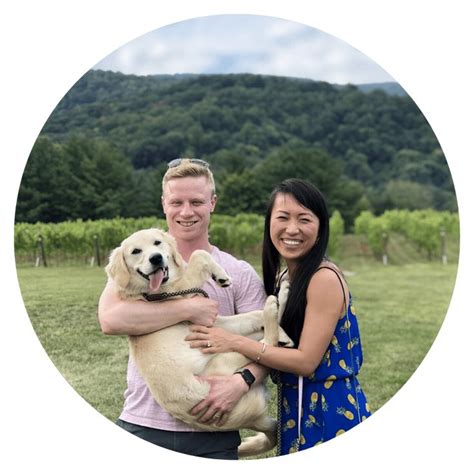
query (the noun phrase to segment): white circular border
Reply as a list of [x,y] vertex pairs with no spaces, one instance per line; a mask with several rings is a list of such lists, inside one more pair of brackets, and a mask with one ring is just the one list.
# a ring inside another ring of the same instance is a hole
[[[173,7],[146,0],[100,2],[89,0],[62,2],[51,0],[36,2],[23,0],[0,8],[2,44],[5,50],[1,92],[2,155],[5,169],[1,176],[3,229],[1,235],[2,300],[4,305],[1,352],[2,370],[2,430],[4,434],[2,464],[10,465],[10,472],[21,472],[31,467],[38,472],[83,472],[91,469],[117,473],[178,466],[208,473],[210,469],[242,470],[282,469],[334,469],[352,472],[398,472],[404,468],[442,471],[458,469],[470,463],[469,430],[474,420],[469,382],[470,348],[473,331],[468,284],[470,277],[468,262],[473,262],[470,248],[472,228],[467,210],[471,189],[468,161],[471,157],[472,118],[468,114],[474,106],[469,64],[473,39],[469,10],[462,2],[450,2],[451,6],[411,1],[384,2],[368,1],[310,2],[277,0],[265,5],[243,0],[222,2],[175,0]],[[377,413],[363,424],[345,435],[317,448],[294,455],[260,461],[230,462],[207,461],[162,450],[134,438],[118,429],[85,403],[60,375],[42,348],[29,322],[19,291],[14,264],[12,227],[17,193],[23,169],[32,146],[47,118],[62,97],[85,72],[116,48],[153,29],[190,18],[223,13],[261,14],[304,23],[336,36],[357,48],[389,72],[406,90],[427,117],[443,148],[454,179],[461,213],[461,258],[456,286],[446,320],[426,359],[401,391]]]

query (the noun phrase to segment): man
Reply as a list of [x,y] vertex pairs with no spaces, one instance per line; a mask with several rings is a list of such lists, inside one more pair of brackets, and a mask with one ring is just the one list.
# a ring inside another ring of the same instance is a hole
[[[113,335],[140,335],[156,331],[182,321],[189,321],[195,324],[211,326],[218,314],[228,315],[262,309],[266,296],[262,284],[255,271],[248,263],[238,260],[210,244],[208,232],[211,214],[214,210],[217,201],[213,176],[208,164],[202,160],[188,159],[178,159],[171,162],[163,178],[162,206],[166,217],[169,232],[175,239],[180,253],[187,262],[194,250],[201,249],[208,251],[232,278],[232,286],[224,289],[218,287],[210,280],[204,287],[210,299],[201,296],[151,303],[143,301],[126,301],[120,299],[111,282],[107,283],[99,302],[98,317],[103,333]],[[117,424],[128,431],[148,441],[163,447],[187,454],[218,459],[237,459],[237,450],[240,440],[239,432],[205,432],[195,430],[171,416],[155,402],[130,357],[129,358],[124,406]],[[249,390],[253,377],[258,382],[262,381],[267,370],[256,364],[250,364],[244,374],[238,373],[231,376],[221,376],[205,377],[211,387],[207,397],[193,408],[192,413],[198,415],[202,422],[222,422],[244,393]]]

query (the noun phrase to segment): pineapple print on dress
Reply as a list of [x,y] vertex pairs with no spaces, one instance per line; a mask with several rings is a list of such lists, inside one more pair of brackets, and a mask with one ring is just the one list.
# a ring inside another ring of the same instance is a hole
[[283,404],[280,422],[283,429],[280,437],[278,450],[279,454],[287,454],[315,446],[347,432],[370,415],[370,409],[363,391],[356,377],[363,361],[359,329],[351,297],[348,311],[338,322],[332,338],[320,364],[311,376],[303,378],[302,408],[305,414],[301,422],[301,433],[298,437],[298,377],[293,374],[279,372],[279,389],[282,395]]

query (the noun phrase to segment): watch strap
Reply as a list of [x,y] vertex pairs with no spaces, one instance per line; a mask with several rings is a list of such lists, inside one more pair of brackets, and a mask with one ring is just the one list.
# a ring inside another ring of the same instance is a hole
[[240,374],[248,386],[250,388],[255,381],[255,377],[254,376],[251,372],[250,370],[243,368],[245,369],[240,369],[234,372],[234,374]]

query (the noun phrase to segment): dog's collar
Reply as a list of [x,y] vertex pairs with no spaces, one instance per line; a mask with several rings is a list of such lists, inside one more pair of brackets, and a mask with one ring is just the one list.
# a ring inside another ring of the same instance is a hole
[[209,299],[209,296],[203,289],[199,288],[192,288],[174,292],[167,292],[159,294],[149,294],[143,293],[142,296],[148,301],[159,301],[178,296],[182,296],[190,294],[200,294],[205,297]]

